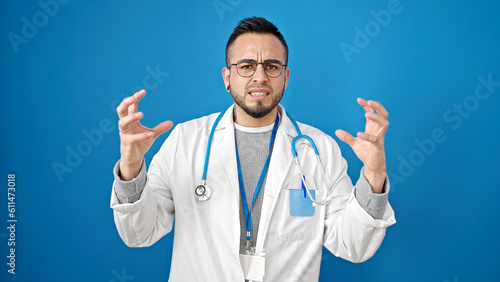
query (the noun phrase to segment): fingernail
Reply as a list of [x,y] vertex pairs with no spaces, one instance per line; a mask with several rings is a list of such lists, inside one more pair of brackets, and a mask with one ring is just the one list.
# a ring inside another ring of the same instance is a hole
[[151,137],[155,134],[152,132],[148,132],[147,136],[150,137]]
[[136,113],[135,116],[135,117],[139,117],[143,114],[139,112],[140,113]]

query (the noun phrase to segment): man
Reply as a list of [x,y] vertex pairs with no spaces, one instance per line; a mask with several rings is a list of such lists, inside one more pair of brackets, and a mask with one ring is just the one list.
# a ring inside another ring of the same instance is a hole
[[[362,262],[371,257],[381,244],[387,227],[395,223],[394,213],[387,201],[389,186],[386,174],[384,136],[388,127],[387,112],[379,102],[357,99],[366,112],[366,129],[355,138],[343,130],[337,130],[336,135],[351,146],[364,165],[355,189],[346,172],[346,164],[335,141],[317,129],[303,124],[294,124],[279,103],[287,86],[290,72],[287,66],[288,48],[281,34],[274,25],[262,18],[248,18],[240,22],[229,39],[226,48],[226,67],[222,70],[223,80],[235,103],[221,115],[215,114],[180,124],[174,129],[154,158],[146,175],[144,155],[158,136],[171,128],[173,123],[168,120],[149,130],[139,123],[144,114],[138,112],[138,103],[146,91],[140,91],[122,101],[118,108],[121,148],[121,158],[115,167],[115,179],[111,202],[119,234],[128,246],[137,247],[150,246],[170,231],[176,219],[170,281],[318,281],[323,245],[335,255],[354,262]],[[316,143],[320,162],[306,137],[291,143],[299,133],[309,137]],[[299,166],[295,164],[292,153],[292,146],[297,152]]]

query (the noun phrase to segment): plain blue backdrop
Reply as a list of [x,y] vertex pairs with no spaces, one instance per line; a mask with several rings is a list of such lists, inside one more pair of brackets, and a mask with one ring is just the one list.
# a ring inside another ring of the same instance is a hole
[[[385,241],[373,258],[363,264],[353,264],[337,258],[325,250],[319,281],[500,281],[499,157],[500,57],[500,5],[498,1],[425,1],[421,0],[343,1],[258,1],[236,0],[174,1],[2,1],[0,12],[1,104],[2,136],[0,146],[2,189],[0,195],[0,281],[167,281],[169,273],[172,245],[171,233],[150,248],[135,249],[126,247],[117,234],[109,205],[112,181],[112,168],[119,158],[119,142],[115,109],[119,100],[145,87],[148,95],[139,103],[147,127],[168,119],[176,123],[226,109],[232,102],[221,78],[226,42],[235,25],[244,17],[263,16],[276,24],[285,36],[290,49],[290,81],[282,103],[298,120],[315,126],[333,136],[335,130],[341,128],[353,133],[364,130],[363,110],[355,103],[357,97],[380,100],[389,111],[390,127],[386,137],[387,162],[392,184],[390,201],[396,212],[397,224],[389,228]],[[8,174],[16,174],[15,211],[15,274],[9,273],[8,184]],[[346,144],[339,144],[349,164],[348,172],[353,180],[358,179],[361,163]],[[145,157],[148,163],[165,138],[167,134],[160,137]]]

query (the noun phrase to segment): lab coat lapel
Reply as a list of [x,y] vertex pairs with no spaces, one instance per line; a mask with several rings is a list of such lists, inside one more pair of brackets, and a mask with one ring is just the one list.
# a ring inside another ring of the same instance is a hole
[[221,161],[225,171],[212,172],[218,174],[225,173],[228,179],[229,187],[224,187],[224,189],[231,188],[235,196],[235,200],[239,202],[239,193],[238,174],[237,169],[234,131],[233,116],[233,105],[227,109],[225,114],[221,119],[216,129],[214,136],[214,150]]
[[212,193],[231,193],[230,202],[225,202],[221,208],[227,212],[232,214],[232,222],[227,224],[228,228],[231,228],[230,234],[234,234],[231,238],[231,245],[234,246],[234,254],[238,254],[240,241],[239,202],[240,195],[238,179],[238,173],[236,160],[234,131],[233,114],[233,106],[231,106],[221,119],[215,131],[213,143],[212,142],[214,157],[218,158],[217,162],[219,169],[218,171],[210,171],[211,174],[218,178],[221,185]]
[[269,170],[266,178],[265,189],[260,221],[256,247],[258,248],[263,249],[267,233],[276,202],[292,163],[293,159],[290,145],[293,138],[298,133],[296,133],[292,123],[281,106],[280,106],[279,110],[281,114],[281,121],[273,148],[271,157]]

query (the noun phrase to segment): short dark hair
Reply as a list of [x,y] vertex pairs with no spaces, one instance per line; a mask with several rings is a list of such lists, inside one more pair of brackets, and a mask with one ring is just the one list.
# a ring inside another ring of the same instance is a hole
[[229,67],[228,55],[229,49],[236,39],[239,36],[245,33],[257,33],[261,34],[268,33],[275,35],[280,41],[283,45],[285,49],[285,60],[284,64],[287,64],[288,58],[288,47],[285,40],[283,36],[276,26],[262,17],[253,17],[249,18],[246,18],[240,21],[238,25],[235,27],[233,32],[230,36],[226,45],[225,55],[226,63]]

